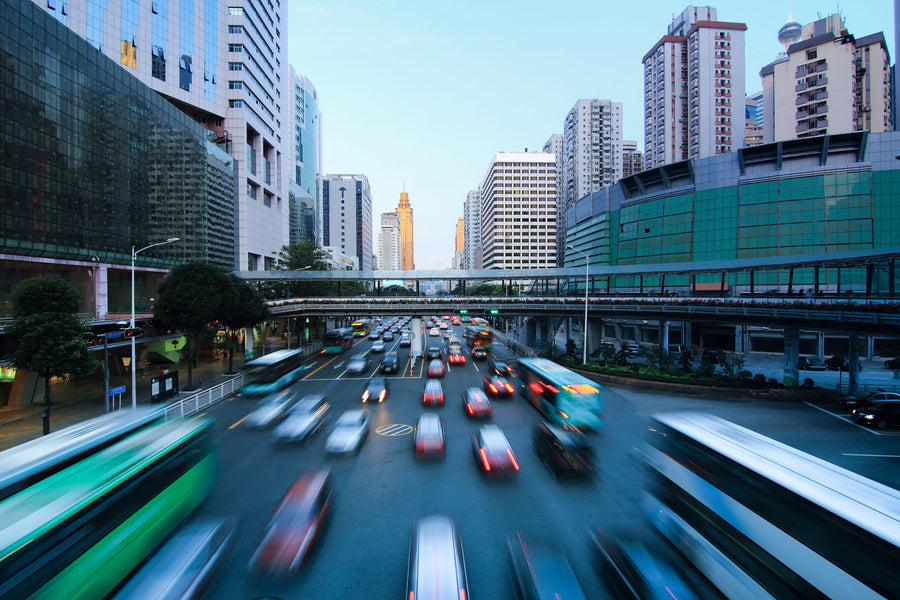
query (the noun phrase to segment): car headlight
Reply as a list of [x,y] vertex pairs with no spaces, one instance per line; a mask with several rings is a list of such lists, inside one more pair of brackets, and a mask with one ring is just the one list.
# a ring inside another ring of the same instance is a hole
[[875,417],[875,415],[869,414],[868,415],[864,415],[864,418],[867,420],[873,420]]

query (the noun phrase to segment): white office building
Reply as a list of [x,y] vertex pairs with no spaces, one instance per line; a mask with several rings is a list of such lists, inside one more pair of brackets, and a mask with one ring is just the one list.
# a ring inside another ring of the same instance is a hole
[[324,176],[322,194],[323,246],[332,246],[339,249],[346,255],[356,257],[360,270],[370,270],[374,268],[372,204],[372,197],[369,182],[366,176],[361,174],[335,174]]
[[377,268],[380,270],[400,270],[401,251],[400,219],[397,212],[381,213],[381,226],[378,234],[377,253]]
[[552,153],[499,153],[494,156],[480,187],[481,246],[483,255],[481,268],[489,269],[555,268],[557,259],[556,236],[557,229],[556,206],[556,158]]
[[481,238],[481,216],[480,195],[478,190],[469,190],[464,205],[464,247],[462,269],[482,269]]
[[[599,99],[579,99],[565,118],[563,131],[561,185],[563,196],[562,207],[565,211],[579,199],[604,187],[613,186],[622,176],[622,103]],[[548,142],[552,150],[553,137]]]

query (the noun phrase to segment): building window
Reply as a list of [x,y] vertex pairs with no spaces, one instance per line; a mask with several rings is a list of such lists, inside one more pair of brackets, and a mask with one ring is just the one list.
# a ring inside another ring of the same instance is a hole
[[242,52],[242,44],[236,43],[237,44],[233,43],[232,44],[228,44],[228,51],[231,52],[238,53]]
[[238,99],[230,99],[229,102],[229,107],[234,108],[241,108],[243,105],[242,100]]
[[229,15],[234,16],[242,16],[243,14],[243,8],[241,7],[237,7],[233,6],[228,8],[228,11]]
[[231,34],[240,34],[243,32],[242,25],[228,25],[228,33]]
[[242,63],[238,62],[229,62],[229,70],[232,71],[242,71]]
[[229,81],[229,89],[243,89],[243,82],[241,81]]

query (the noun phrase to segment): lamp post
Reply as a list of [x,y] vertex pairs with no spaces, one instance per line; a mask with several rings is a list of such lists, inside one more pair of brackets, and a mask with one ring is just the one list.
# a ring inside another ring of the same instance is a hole
[[[131,260],[131,312],[130,327],[133,331],[135,327],[135,263],[137,254],[146,250],[157,246],[169,244],[177,242],[181,238],[175,237],[171,237],[164,241],[152,244],[136,250],[132,245]],[[135,336],[131,335],[131,361],[130,365],[131,375],[131,387],[132,409],[136,409],[136,343]]]
[[567,244],[567,248],[579,253],[585,258],[585,293],[584,308],[585,310],[584,315],[583,338],[583,364],[586,365],[587,351],[587,347],[586,343],[587,337],[588,302],[589,266],[589,258],[587,254],[575,248],[571,244]]
[[[292,318],[288,316],[287,321],[287,349],[291,349],[291,343],[290,339],[291,333],[291,326]],[[294,270],[296,271],[303,271],[311,269],[313,265],[308,265]],[[289,288],[286,293],[286,298],[290,297]]]

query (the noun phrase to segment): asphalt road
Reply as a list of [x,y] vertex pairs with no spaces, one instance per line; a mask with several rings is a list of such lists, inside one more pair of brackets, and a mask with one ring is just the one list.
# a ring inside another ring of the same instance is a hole
[[[601,471],[590,480],[556,480],[540,462],[531,447],[530,430],[538,414],[520,397],[494,401],[493,421],[505,431],[522,469],[510,480],[488,480],[476,469],[470,439],[479,423],[466,419],[459,400],[466,387],[479,386],[487,364],[469,362],[463,367],[449,366],[443,382],[446,401],[442,408],[422,409],[421,394],[426,379],[419,363],[411,372],[404,358],[404,374],[389,378],[390,390],[384,405],[371,407],[371,432],[357,457],[332,459],[323,452],[329,426],[308,444],[285,448],[273,444],[270,432],[250,429],[241,422],[253,409],[253,400],[236,397],[211,409],[220,433],[220,478],[214,493],[197,511],[196,517],[239,517],[239,537],[208,597],[247,600],[260,597],[333,599],[400,598],[405,595],[409,540],[414,518],[437,512],[456,517],[464,546],[471,598],[514,598],[505,536],[519,530],[529,539],[550,540],[565,551],[590,599],[609,597],[599,578],[587,531],[593,526],[655,538],[641,511],[642,472],[632,450],[641,443],[650,412],[692,409],[712,413],[879,481],[900,489],[900,431],[881,434],[859,428],[825,406],[763,401],[740,402],[607,387],[605,391],[605,428],[592,437]],[[296,579],[282,583],[255,579],[248,574],[247,564],[271,511],[302,470],[321,465],[332,467],[336,499],[331,519],[319,543]],[[358,408],[366,377],[346,374],[346,361],[354,353],[367,350],[371,342],[361,338],[347,354],[318,360],[308,377],[294,386],[302,393],[325,393],[332,406],[331,421],[347,408]],[[433,462],[416,461],[412,451],[412,434],[380,435],[375,431],[384,425],[413,425],[423,410],[435,411],[444,419],[447,451],[445,459]],[[502,347],[495,349],[498,357],[509,356]],[[438,338],[427,338],[426,347]]]

